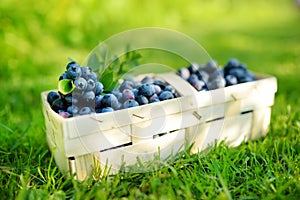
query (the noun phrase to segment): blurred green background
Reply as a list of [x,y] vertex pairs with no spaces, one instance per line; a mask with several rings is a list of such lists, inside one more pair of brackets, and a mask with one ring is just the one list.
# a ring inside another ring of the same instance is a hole
[[[277,120],[273,126],[275,131],[279,121],[284,118],[288,107],[295,115],[299,117],[300,71],[300,8],[294,0],[192,0],[188,1],[170,0],[163,1],[159,0],[117,0],[113,1],[93,0],[50,0],[46,1],[26,0],[0,0],[0,7],[0,99],[0,154],[8,154],[12,151],[17,151],[16,157],[20,157],[20,164],[1,159],[1,165],[6,166],[12,165],[21,171],[22,165],[33,167],[37,165],[36,161],[28,159],[24,165],[24,157],[28,156],[33,149],[46,149],[46,142],[44,126],[44,120],[41,109],[40,92],[57,88],[57,79],[64,70],[69,57],[81,63],[92,49],[100,42],[113,35],[129,29],[145,27],[160,27],[172,29],[183,33],[194,39],[206,49],[213,59],[224,65],[229,58],[234,57],[247,64],[248,68],[254,72],[270,74],[278,78],[279,89],[276,98],[276,103],[273,108],[272,121]],[[171,61],[170,65],[178,68],[177,63]]]

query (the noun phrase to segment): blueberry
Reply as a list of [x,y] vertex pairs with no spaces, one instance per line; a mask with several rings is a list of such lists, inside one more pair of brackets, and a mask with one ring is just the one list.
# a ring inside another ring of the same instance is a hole
[[118,101],[122,101],[123,95],[120,91],[116,90],[114,90],[110,92],[117,97]]
[[136,89],[142,85],[142,83],[137,81],[134,81],[133,84],[133,88]]
[[80,77],[76,79],[75,79],[74,83],[77,89],[80,90],[85,90],[87,86],[87,82],[84,78]]
[[198,71],[199,69],[199,65],[195,63],[192,63],[188,68],[188,69],[190,73],[191,74],[192,74]]
[[153,94],[149,99],[150,102],[151,99],[158,98],[158,95],[157,94]]
[[255,80],[255,78],[253,74],[249,72],[247,72],[243,75],[245,76],[239,77],[238,82],[241,83],[250,82]]
[[95,93],[96,95],[100,95],[103,91],[103,84],[100,82],[95,82]]
[[135,99],[135,97],[133,91],[129,89],[124,89],[122,92],[123,99],[122,97],[123,101],[125,101],[131,99]]
[[164,82],[159,80],[155,80],[153,84],[156,85],[158,85],[163,91],[164,89],[168,84]]
[[203,70],[207,72],[209,74],[210,74],[216,71],[217,69],[218,71],[218,65],[216,61],[212,60],[211,60],[204,66]]
[[59,94],[56,92],[52,91],[48,93],[47,96],[47,100],[50,105],[52,105],[54,101],[58,99],[59,98],[60,98]]
[[91,91],[95,89],[95,83],[93,79],[88,79],[87,81],[87,85],[86,90]]
[[71,117],[71,113],[63,111],[60,111],[58,114],[64,118],[67,118]]
[[197,81],[199,81],[199,79],[197,75],[196,74],[192,74],[189,78],[188,81],[190,84],[195,83]]
[[228,75],[225,77],[226,85],[227,86],[229,86],[234,85],[238,83],[238,81],[236,77],[232,75]]
[[102,103],[101,103],[103,96],[99,95],[95,96],[95,107],[97,108],[101,108],[102,107]]
[[127,109],[125,108],[127,108],[139,106],[139,103],[137,101],[130,99],[128,100],[126,100],[123,104],[123,108]]
[[58,112],[60,110],[65,110],[65,108],[66,110],[65,105],[62,99],[61,98],[57,98],[59,99],[54,100],[52,104],[52,107],[51,108],[56,112]]
[[91,68],[90,68],[86,66],[82,67],[81,68],[81,75],[84,79],[88,80],[90,77],[92,73],[92,72]]
[[59,80],[68,79],[68,77],[67,73],[64,73],[60,75]]
[[154,85],[155,93],[156,94],[160,94],[162,90],[160,86],[158,85]]
[[236,68],[232,68],[228,70],[227,74],[225,74],[225,76],[229,75],[233,75],[233,76],[237,77],[238,80],[246,75],[246,70],[244,68],[238,67],[234,67]]
[[204,89],[206,85],[204,82],[205,81],[199,80],[197,80],[189,83],[198,91],[200,91]]
[[97,113],[101,113],[102,111],[102,109],[100,108],[98,108],[94,111]]
[[177,93],[176,92],[176,90],[170,85],[169,85],[165,87],[164,90],[165,91],[169,91],[173,94]]
[[177,73],[180,77],[186,80],[188,79],[190,75],[190,71],[186,68],[182,68],[178,70]]
[[95,98],[95,93],[92,91],[88,91],[83,94],[83,99],[84,99],[88,102],[92,102]]
[[93,80],[95,82],[99,81],[98,80],[98,77],[96,73],[95,72],[91,72],[89,76],[89,78]]
[[223,72],[223,70],[217,70],[215,71],[211,74],[210,74],[208,82],[210,82],[216,79],[224,77]]
[[79,65],[74,64],[69,67],[68,68],[66,73],[67,73],[68,78],[74,80],[79,77],[81,76],[81,70]]
[[82,92],[78,93],[77,94],[77,90],[74,90],[72,93],[72,101],[71,99],[72,102],[70,103],[74,104],[78,104],[80,99],[82,99],[83,92],[82,94]]
[[104,107],[111,107],[116,110],[117,109],[121,106],[120,105],[118,100],[116,96],[112,94],[105,94],[103,97],[101,102]]
[[168,91],[164,91],[160,93],[162,94],[159,95],[159,100],[164,101],[164,100],[173,99],[174,98],[174,94],[173,96],[172,92]]
[[226,83],[225,79],[224,78],[219,76],[220,77],[218,77],[211,81],[207,83],[207,86],[209,90],[211,90],[225,87]]
[[144,96],[142,95],[138,95],[140,96],[137,96],[136,100],[139,104],[140,105],[144,105],[149,103],[148,99]]
[[93,110],[89,107],[83,107],[79,110],[79,114],[82,115],[90,114],[92,111]]
[[142,85],[143,84],[152,84],[154,82],[153,78],[152,78],[148,76],[147,76],[145,77],[141,80]]
[[240,66],[240,62],[236,59],[235,58],[231,58],[227,63],[224,68],[224,74],[226,77],[229,73],[229,70],[236,68],[238,68]]
[[148,98],[152,96],[155,92],[155,89],[153,84],[144,84],[138,88],[138,94],[141,95],[142,95]]
[[110,107],[106,107],[102,109],[101,112],[102,113],[110,112],[114,111],[114,109]]
[[137,95],[138,97],[138,88],[137,90],[136,88],[132,90],[136,99]]
[[149,103],[151,103],[160,102],[159,98],[154,98],[150,100]]
[[63,98],[67,105],[68,103],[68,105],[72,104],[73,101],[72,94],[70,93],[66,95],[63,95]]
[[123,91],[125,89],[133,89],[134,87],[134,83],[132,81],[126,80],[122,82],[119,88],[120,91]]
[[239,63],[238,59],[234,58],[233,58],[229,59],[229,60],[226,66],[227,67],[238,67],[240,65],[240,61]]
[[199,80],[203,80],[204,82],[208,82],[209,78],[209,75],[206,71],[200,70],[196,73],[195,73],[197,76]]
[[68,107],[67,110],[68,113],[73,114],[73,115],[78,113],[79,112],[79,108],[77,106],[73,105],[72,105]]

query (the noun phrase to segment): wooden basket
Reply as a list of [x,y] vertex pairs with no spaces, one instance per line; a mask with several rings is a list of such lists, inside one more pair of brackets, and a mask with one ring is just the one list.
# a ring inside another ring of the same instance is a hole
[[93,171],[102,170],[106,167],[110,168],[109,173],[117,173],[124,165],[129,166],[142,162],[152,161],[154,157],[167,158],[179,152],[192,145],[191,153],[197,153],[215,142],[225,141],[229,146],[236,146],[245,141],[258,138],[266,135],[270,123],[271,107],[274,102],[274,96],[277,89],[277,82],[275,77],[258,75],[256,81],[236,85],[214,90],[197,92],[192,86],[174,73],[156,74],[156,78],[166,81],[176,89],[181,96],[174,99],[107,113],[93,114],[64,119],[52,110],[47,101],[48,91],[42,93],[43,112],[45,117],[48,146],[53,154],[56,162],[62,172],[70,175],[76,172],[76,178],[83,181]]

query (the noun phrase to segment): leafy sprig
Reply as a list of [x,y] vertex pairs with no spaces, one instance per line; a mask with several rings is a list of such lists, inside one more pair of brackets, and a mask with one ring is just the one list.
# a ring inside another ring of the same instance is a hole
[[118,83],[118,80],[128,71],[134,67],[138,66],[140,58],[142,57],[141,54],[136,51],[132,50],[127,45],[126,53],[120,56],[109,56],[109,50],[103,46],[101,46],[94,50],[90,55],[86,64],[93,69],[92,70],[98,74],[99,80],[104,85],[105,91],[110,91],[114,89]]

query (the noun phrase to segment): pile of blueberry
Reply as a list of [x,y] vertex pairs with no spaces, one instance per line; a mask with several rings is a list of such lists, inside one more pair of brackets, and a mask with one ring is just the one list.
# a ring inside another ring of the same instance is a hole
[[142,105],[166,100],[175,98],[179,96],[175,89],[167,83],[147,76],[140,82],[128,80],[124,80],[115,90],[109,92],[105,91],[102,83],[98,81],[97,75],[90,68],[85,66],[81,67],[76,62],[72,61],[66,65],[66,71],[59,77],[59,81],[67,79],[74,86],[73,90],[67,93],[60,91],[52,91],[48,93],[47,100],[53,110],[63,117],[66,118],[93,113],[103,113]]
[[179,69],[177,73],[178,75],[187,81],[198,91],[207,90],[211,90],[225,87],[241,83],[248,82],[256,80],[254,76],[250,71],[248,71],[245,65],[241,63],[236,59],[232,58],[226,64],[223,69],[220,69],[215,61],[211,60],[207,64],[203,66],[198,66],[200,65],[194,63],[187,67]]

